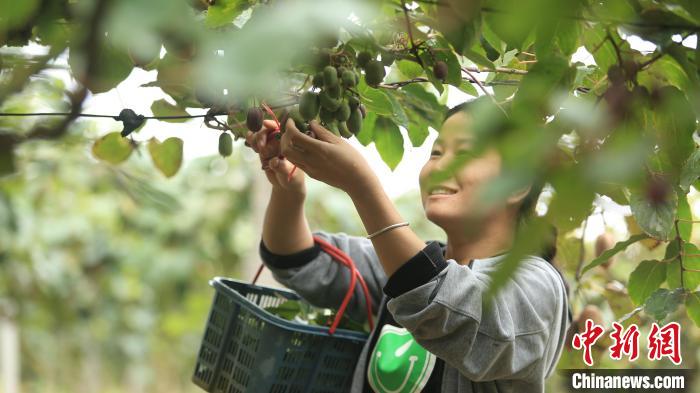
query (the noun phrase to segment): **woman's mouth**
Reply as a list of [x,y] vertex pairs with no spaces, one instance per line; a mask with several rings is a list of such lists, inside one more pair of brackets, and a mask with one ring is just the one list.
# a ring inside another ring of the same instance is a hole
[[443,198],[448,197],[456,193],[458,191],[457,190],[450,188],[442,186],[431,188],[428,193],[428,198]]

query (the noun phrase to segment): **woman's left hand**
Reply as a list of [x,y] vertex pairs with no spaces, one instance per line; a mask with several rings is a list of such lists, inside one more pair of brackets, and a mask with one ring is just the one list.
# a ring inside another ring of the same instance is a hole
[[343,138],[334,134],[315,121],[310,122],[310,129],[315,133],[316,139],[297,130],[293,120],[289,119],[281,139],[281,150],[286,159],[296,165],[312,178],[338,188],[351,195],[355,192],[361,191],[371,184],[371,180],[375,176],[364,157]]

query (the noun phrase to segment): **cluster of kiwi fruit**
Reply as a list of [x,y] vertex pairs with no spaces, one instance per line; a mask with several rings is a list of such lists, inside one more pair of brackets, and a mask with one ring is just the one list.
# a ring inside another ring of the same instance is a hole
[[[293,106],[289,111],[285,110],[278,116],[283,127],[288,117],[292,119],[299,130],[308,134],[314,134],[309,130],[308,122],[317,118],[328,129],[336,135],[348,138],[360,132],[363,120],[366,115],[366,109],[361,102],[359,93],[355,89],[360,79],[359,69],[364,70],[366,85],[377,88],[386,75],[385,66],[394,62],[395,58],[391,52],[382,52],[381,62],[368,51],[360,51],[356,57],[347,55],[337,56],[327,52],[321,52],[315,65],[316,72],[312,78],[312,89],[306,91],[300,96],[298,104]],[[258,107],[250,107],[247,114],[246,125],[248,129],[255,132],[260,130],[265,113]],[[224,131],[219,137],[219,153],[225,157],[232,153],[232,137]]]
[[348,138],[360,131],[362,123],[364,108],[361,104],[359,94],[353,90],[359,81],[359,74],[352,69],[341,66],[329,65],[324,66],[322,70],[314,75],[312,82],[314,89],[303,93],[300,98],[298,107],[291,108],[290,115],[299,130],[306,131],[306,122],[313,120],[318,116],[322,123],[335,134]]
[[322,55],[317,63],[317,72],[313,75],[312,82],[313,89],[306,91],[301,95],[298,106],[293,108],[289,114],[299,129],[303,131],[307,130],[306,123],[318,117],[323,125],[337,135],[348,138],[360,132],[363,119],[366,115],[366,110],[355,88],[359,82],[360,78],[359,68],[364,70],[366,84],[376,88],[381,83],[386,75],[384,67],[389,58],[378,61],[367,51],[362,51],[356,56],[328,56]]

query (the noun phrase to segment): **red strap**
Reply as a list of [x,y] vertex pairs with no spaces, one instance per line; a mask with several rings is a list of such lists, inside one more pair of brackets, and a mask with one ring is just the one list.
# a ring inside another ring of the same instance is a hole
[[[351,282],[332,324],[329,330],[329,334],[333,334],[337,327],[353,294],[356,283],[359,279],[365,297],[367,316],[370,329],[374,329],[373,315],[372,308],[372,304],[367,285],[351,258],[341,250],[333,245],[327,242],[318,236],[313,236],[314,241],[319,244],[323,251],[327,253],[334,259],[343,265],[349,268],[351,272]],[[255,284],[265,265],[261,265],[251,284]]]

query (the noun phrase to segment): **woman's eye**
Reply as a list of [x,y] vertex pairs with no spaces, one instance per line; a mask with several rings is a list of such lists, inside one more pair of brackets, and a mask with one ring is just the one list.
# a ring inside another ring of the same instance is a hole
[[431,156],[438,155],[439,155],[442,153],[438,150],[434,150],[431,152]]

